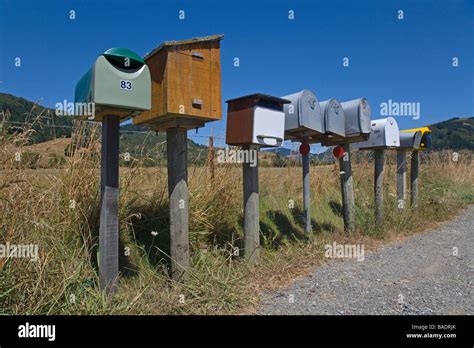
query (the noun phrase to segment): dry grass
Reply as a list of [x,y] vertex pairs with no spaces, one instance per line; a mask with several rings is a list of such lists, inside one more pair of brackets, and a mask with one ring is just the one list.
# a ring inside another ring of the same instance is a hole
[[[448,219],[466,204],[474,202],[474,174],[470,152],[461,154],[458,162],[452,161],[450,152],[435,154],[423,160],[419,208],[400,211],[396,210],[394,157],[387,158],[385,198],[386,220],[385,226],[376,226],[373,215],[373,165],[365,162],[354,166],[354,176],[358,231],[350,235],[343,233],[340,212],[339,168],[332,165],[311,168],[312,214],[315,237],[309,241],[304,239],[301,202],[301,168],[260,168],[262,259],[259,267],[249,268],[242,259],[233,255],[233,247],[241,246],[242,192],[241,167],[229,165],[217,165],[215,180],[210,182],[207,168],[189,164],[190,204],[190,235],[193,265],[189,282],[182,284],[171,283],[166,273],[168,248],[167,170],[160,168],[144,168],[139,160],[131,168],[121,168],[120,202],[121,250],[125,251],[120,261],[121,275],[119,293],[109,300],[97,288],[97,267],[99,180],[99,142],[100,128],[78,125],[73,143],[85,143],[85,148],[75,152],[60,169],[28,169],[27,163],[15,161],[15,153],[27,149],[28,131],[12,138],[0,134],[0,243],[39,244],[40,258],[37,262],[19,258],[0,259],[0,313],[23,314],[215,314],[254,312],[261,292],[287,285],[296,277],[307,274],[312,267],[325,261],[323,255],[324,245],[329,242],[363,243],[369,249],[424,229],[431,224]],[[295,208],[289,209],[290,200],[294,200]]]

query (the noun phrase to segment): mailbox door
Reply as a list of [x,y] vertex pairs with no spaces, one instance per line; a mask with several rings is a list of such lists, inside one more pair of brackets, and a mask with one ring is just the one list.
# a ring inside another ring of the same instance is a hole
[[424,132],[422,136],[421,142],[420,146],[424,149],[431,149],[432,147],[432,141],[431,132]]
[[344,112],[340,103],[335,99],[333,98],[326,101],[321,102],[320,105],[322,112],[324,116],[324,125],[325,133],[340,136],[345,136],[345,121]]
[[263,146],[276,147],[281,146],[283,142],[285,123],[285,113],[281,111],[260,106],[254,106],[253,131],[253,138],[252,143]]
[[420,148],[420,146],[422,135],[420,131],[416,131],[418,132],[411,132],[407,133],[403,132],[400,132],[400,147],[406,149],[414,149],[416,150]]
[[369,104],[365,98],[358,99],[345,102],[341,103],[344,112],[345,118],[345,130],[346,136],[356,136],[362,134],[369,134],[371,130],[370,117],[371,112]]
[[300,133],[304,134],[308,132],[324,133],[323,121],[321,109],[316,97],[310,90],[305,90],[283,97],[283,98],[291,101],[291,103],[284,106],[285,116],[285,130],[290,133]]
[[388,117],[384,125],[385,131],[384,130],[385,135],[385,139],[384,140],[385,144],[382,146],[391,147],[399,147],[400,145],[399,129],[398,124],[394,118],[390,117]]
[[107,106],[119,108],[139,110],[146,110],[151,108],[151,80],[148,68],[145,64],[141,68],[126,70],[122,69],[120,70],[113,66],[104,56],[100,56],[97,60],[94,69],[94,79],[93,98],[95,103],[100,106]]

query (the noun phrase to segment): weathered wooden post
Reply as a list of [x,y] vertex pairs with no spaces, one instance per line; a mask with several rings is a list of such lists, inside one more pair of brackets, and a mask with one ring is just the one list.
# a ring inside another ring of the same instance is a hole
[[176,281],[186,281],[188,272],[186,272],[190,265],[189,242],[189,196],[187,178],[187,130],[203,127],[207,121],[221,120],[221,81],[220,58],[220,42],[224,35],[213,35],[204,37],[187,40],[165,42],[148,54],[145,58],[150,67],[153,82],[152,87],[153,104],[150,112],[145,112],[134,118],[132,123],[146,126],[156,131],[166,131],[167,141],[168,186],[170,210],[170,238],[171,278]]
[[384,174],[385,150],[399,149],[400,145],[400,134],[397,122],[394,118],[390,117],[384,119],[372,120],[371,124],[372,131],[367,140],[353,144],[354,148],[362,150],[374,150],[374,192],[375,214],[375,219],[377,224],[382,224],[384,217],[383,186]]
[[99,278],[100,288],[108,294],[114,294],[117,290],[117,280],[119,272],[119,134],[120,121],[125,120],[140,111],[151,109],[151,83],[150,72],[143,59],[135,53],[127,49],[121,48],[114,48],[108,50],[98,57],[93,68],[86,73],[76,85],[75,96],[76,115],[81,119],[85,119],[102,122],[101,175],[100,215],[99,236]]
[[334,104],[336,113],[340,114],[344,121],[344,133],[329,137],[320,143],[326,146],[339,145],[334,148],[333,155],[339,159],[341,187],[342,201],[342,212],[344,220],[344,231],[351,232],[355,230],[355,205],[353,188],[351,143],[362,141],[367,139],[371,131],[370,122],[370,116],[371,114],[369,102],[364,98],[360,98],[341,103]]
[[384,214],[383,209],[383,188],[384,166],[385,154],[383,149],[377,149],[373,151],[375,155],[374,174],[374,187],[375,205],[375,209],[376,223],[379,224],[383,222],[383,218]]
[[411,202],[411,207],[416,207],[418,202],[419,184],[419,167],[420,155],[419,151],[432,148],[431,130],[427,127],[420,127],[401,131],[400,137],[402,146],[413,151],[411,154],[411,167],[410,180]]
[[[243,162],[243,183],[244,205],[244,255],[246,259],[250,264],[254,264],[258,262],[260,257],[260,243],[259,206],[259,194],[258,171],[258,163],[254,165],[249,161]],[[256,160],[258,161],[258,146],[249,145],[243,147],[244,151],[249,151],[249,159],[250,157],[250,151],[254,151],[257,153]]]
[[215,172],[215,156],[214,141],[213,130],[211,127],[211,133],[209,137],[209,141],[208,152],[209,150],[208,157],[208,165],[210,177],[210,182],[212,186],[214,184]]
[[406,203],[407,181],[406,172],[407,174],[406,151],[407,150],[401,149],[397,151],[397,208],[401,209],[405,208]]
[[355,206],[353,188],[352,165],[351,160],[351,156],[350,143],[342,144],[344,150],[344,154],[339,160],[340,166],[340,170],[342,201],[342,209],[344,224],[344,230],[347,232],[351,232],[355,230]]
[[300,152],[302,156],[302,162],[303,184],[303,203],[304,211],[305,229],[305,233],[308,237],[312,234],[311,213],[310,183],[310,147],[308,143],[304,142],[300,147]]
[[411,201],[411,205],[412,207],[416,207],[417,205],[419,185],[419,152],[418,150],[414,150],[411,155],[411,164],[410,181]]
[[99,272],[100,288],[104,290],[108,293],[115,293],[117,289],[116,284],[118,276],[119,266],[119,224],[118,217],[119,195],[119,129],[120,121],[118,116],[112,116],[110,115],[103,118],[102,123],[101,173],[101,202],[100,217],[99,240]]
[[226,101],[228,105],[226,136],[226,143],[229,145],[242,146],[244,155],[239,157],[244,158],[243,163],[244,235],[244,257],[250,265],[258,263],[260,254],[260,248],[259,201],[258,172],[258,150],[262,147],[277,147],[282,145],[284,134],[284,119],[283,104],[290,102],[284,99],[262,94],[254,94]]
[[187,178],[187,130],[184,128],[175,127],[166,129],[167,147],[167,159],[168,181],[169,200],[170,216],[170,244],[171,274],[172,278],[177,281],[181,281],[185,279],[186,271],[189,267],[189,224],[188,220],[189,214],[189,198]]

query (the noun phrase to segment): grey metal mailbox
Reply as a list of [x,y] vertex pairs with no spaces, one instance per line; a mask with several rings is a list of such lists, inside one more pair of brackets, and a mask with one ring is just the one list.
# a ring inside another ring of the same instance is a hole
[[319,103],[322,111],[324,124],[324,129],[326,134],[330,134],[338,136],[345,136],[345,121],[344,112],[342,106],[338,100],[334,98],[330,99]]
[[371,111],[370,106],[366,98],[357,99],[341,103],[344,114],[345,122],[345,136],[329,136],[328,138],[321,141],[321,145],[329,146],[339,144],[359,142],[367,140],[371,131]]
[[389,117],[382,119],[372,120],[371,125],[372,130],[367,140],[360,142],[354,143],[351,147],[364,150],[376,149],[380,149],[397,148],[400,146],[400,134],[397,122],[393,117]]
[[282,97],[283,98],[290,101],[290,103],[284,105],[285,119],[285,139],[294,139],[298,140],[314,136],[320,135],[324,133],[324,126],[321,109],[318,101],[315,95],[312,91],[306,89],[296,93]]
[[420,146],[422,138],[422,132],[420,131],[415,131],[411,132],[400,132],[399,137],[400,135],[400,149],[412,150],[416,150],[420,149]]

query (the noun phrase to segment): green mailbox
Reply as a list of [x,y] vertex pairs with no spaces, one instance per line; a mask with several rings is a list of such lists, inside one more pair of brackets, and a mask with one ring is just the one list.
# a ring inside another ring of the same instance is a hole
[[[131,117],[142,111],[151,109],[151,79],[149,69],[142,58],[131,50],[123,48],[111,48],[99,56],[96,60],[93,66],[78,82],[75,89],[75,97],[76,115],[85,118],[85,117],[97,121],[101,121],[104,116],[111,115],[115,115],[119,116],[121,120]],[[86,114],[80,106],[93,102],[94,108],[94,115]]]

